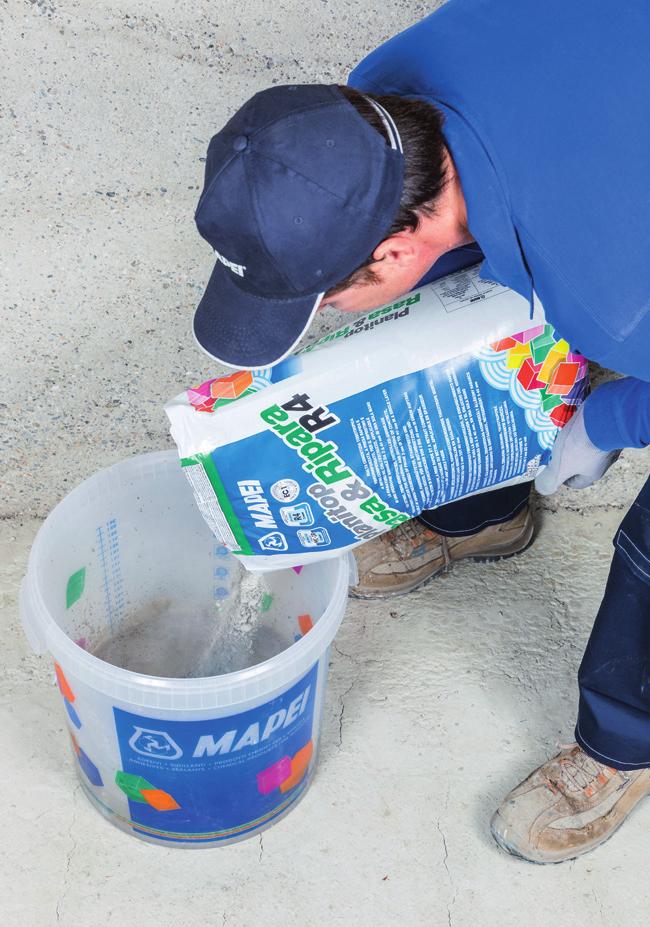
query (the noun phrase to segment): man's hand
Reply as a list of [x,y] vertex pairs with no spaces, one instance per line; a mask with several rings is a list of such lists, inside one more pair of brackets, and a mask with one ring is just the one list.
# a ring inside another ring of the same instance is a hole
[[584,403],[559,434],[554,445],[552,457],[548,465],[538,476],[535,481],[535,489],[543,495],[551,495],[563,484],[579,489],[588,487],[601,478],[620,455],[620,450],[604,451],[596,447],[589,438],[584,423]]

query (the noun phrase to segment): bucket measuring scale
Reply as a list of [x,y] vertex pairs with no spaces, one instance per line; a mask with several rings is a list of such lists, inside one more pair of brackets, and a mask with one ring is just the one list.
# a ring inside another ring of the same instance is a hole
[[188,847],[221,845],[257,834],[289,812],[311,783],[317,755],[327,676],[329,648],[343,617],[353,565],[348,556],[267,574],[263,620],[289,645],[274,656],[245,669],[214,677],[190,678],[145,675],[118,668],[95,657],[90,651],[108,634],[116,634],[130,613],[162,599],[185,617],[215,609],[233,593],[242,573],[237,561],[210,532],[197,508],[174,451],[140,455],[101,471],[73,490],[49,515],[34,541],[20,595],[23,628],[35,652],[51,654],[65,713],[72,752],[82,787],[94,806],[116,826],[149,842]]

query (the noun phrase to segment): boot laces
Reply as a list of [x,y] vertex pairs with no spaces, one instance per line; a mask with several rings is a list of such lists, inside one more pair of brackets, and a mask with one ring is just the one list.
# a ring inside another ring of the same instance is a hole
[[[563,758],[559,762],[559,768],[558,785],[564,785],[569,791],[587,791],[592,794],[607,783],[618,771],[597,761],[580,749]],[[560,749],[572,749],[572,745],[565,745]]]

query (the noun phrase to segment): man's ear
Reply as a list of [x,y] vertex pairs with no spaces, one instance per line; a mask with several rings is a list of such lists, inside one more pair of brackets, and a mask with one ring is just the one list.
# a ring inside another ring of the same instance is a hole
[[390,264],[405,268],[412,263],[417,257],[418,248],[411,230],[404,230],[384,240],[378,245],[373,253],[373,261],[382,262],[385,266]]

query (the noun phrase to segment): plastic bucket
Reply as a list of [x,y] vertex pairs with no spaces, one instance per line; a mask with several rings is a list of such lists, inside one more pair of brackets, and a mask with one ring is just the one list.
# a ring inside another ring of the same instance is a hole
[[[204,678],[171,678],[140,674],[115,667],[90,654],[94,640],[116,630],[129,613],[162,596],[184,607],[204,608],[229,594],[240,567],[204,524],[174,451],[141,455],[101,471],[73,490],[49,515],[34,541],[21,591],[21,613],[25,632],[34,650],[52,654],[79,779],[90,800],[113,824],[150,842],[195,847],[225,844],[260,832],[289,811],[310,785],[316,760],[327,675],[329,647],[344,615],[351,567],[348,557],[308,565],[299,572],[281,569],[265,576],[274,601],[268,619],[291,624],[291,645],[276,656],[236,673]],[[311,615],[312,628],[308,629],[297,613]]]

